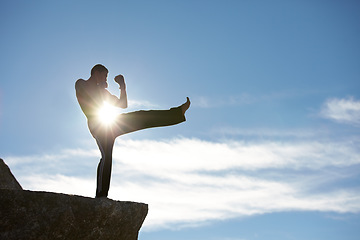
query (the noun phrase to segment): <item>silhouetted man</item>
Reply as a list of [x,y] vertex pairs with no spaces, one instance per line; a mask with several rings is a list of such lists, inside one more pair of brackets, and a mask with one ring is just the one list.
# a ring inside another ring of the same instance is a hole
[[110,184],[112,161],[112,155],[113,147],[116,137],[128,133],[148,128],[167,126],[174,125],[185,121],[185,113],[190,105],[189,97],[186,102],[180,106],[166,110],[159,110],[141,111],[119,114],[113,124],[107,124],[101,121],[99,113],[105,102],[119,108],[127,108],[128,104],[127,101],[126,84],[122,75],[118,75],[113,79],[119,84],[120,90],[120,96],[119,98],[109,93],[106,89],[108,86],[107,81],[108,69],[104,66],[99,64],[92,67],[90,79],[86,80],[80,79],[76,81],[75,87],[76,91],[76,96],[82,110],[86,116],[88,121],[88,127],[92,135],[95,139],[101,153],[101,158],[97,170],[97,182],[96,197],[107,197]]

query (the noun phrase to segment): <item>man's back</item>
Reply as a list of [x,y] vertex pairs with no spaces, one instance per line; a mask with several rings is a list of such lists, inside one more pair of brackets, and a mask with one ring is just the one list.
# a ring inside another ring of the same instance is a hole
[[103,102],[102,91],[100,90],[107,91],[96,86],[82,79],[80,79],[76,81],[75,86],[76,92],[76,96],[82,110],[86,116],[89,120],[95,117],[100,107],[102,106]]

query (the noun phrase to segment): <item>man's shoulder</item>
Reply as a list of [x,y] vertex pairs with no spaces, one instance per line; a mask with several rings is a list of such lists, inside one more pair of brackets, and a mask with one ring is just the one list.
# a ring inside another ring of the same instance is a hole
[[86,84],[86,80],[82,79],[78,79],[75,84],[77,85],[80,84]]
[[83,79],[78,79],[75,84],[75,88],[77,89],[82,88],[86,85],[86,81]]

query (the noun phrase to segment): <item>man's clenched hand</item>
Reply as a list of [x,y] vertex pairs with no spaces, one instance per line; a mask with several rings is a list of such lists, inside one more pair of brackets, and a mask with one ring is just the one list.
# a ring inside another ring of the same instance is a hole
[[114,79],[116,83],[117,82],[119,85],[121,90],[125,90],[126,88],[125,80],[124,79],[123,75],[119,74],[121,75],[117,75]]

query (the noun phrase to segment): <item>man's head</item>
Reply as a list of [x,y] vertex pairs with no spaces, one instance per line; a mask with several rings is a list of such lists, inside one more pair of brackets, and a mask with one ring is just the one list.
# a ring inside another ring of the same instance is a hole
[[92,77],[94,73],[97,72],[107,72],[108,74],[108,69],[104,66],[100,64],[98,64],[94,66],[91,70],[91,75]]
[[91,78],[95,79],[97,84],[98,85],[102,87],[107,88],[108,85],[107,82],[108,69],[104,66],[100,64],[96,64],[91,70]]

